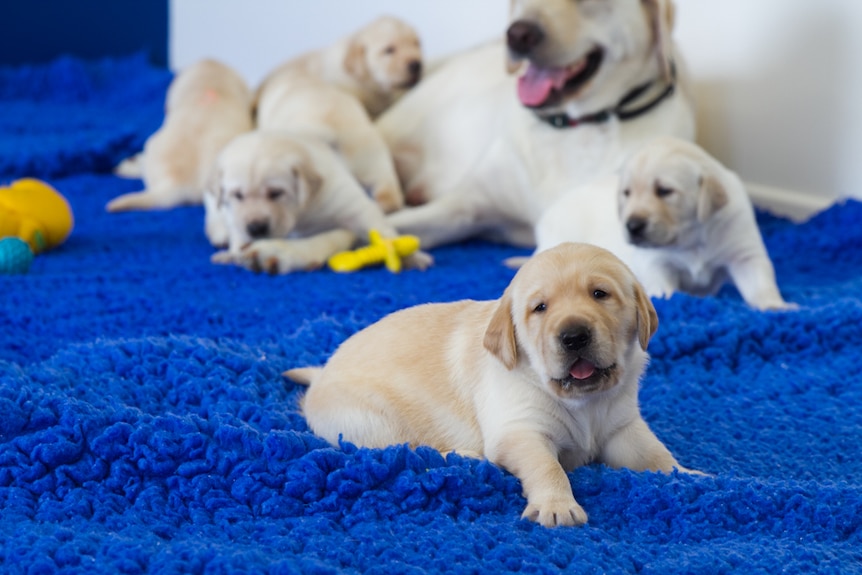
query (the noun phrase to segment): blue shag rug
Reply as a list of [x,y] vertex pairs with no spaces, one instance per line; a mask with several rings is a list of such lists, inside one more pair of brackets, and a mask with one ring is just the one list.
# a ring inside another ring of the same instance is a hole
[[641,386],[644,418],[684,465],[714,474],[708,477],[638,473],[593,465],[569,474],[574,493],[591,518],[587,527],[549,530],[518,518],[525,504],[515,477],[486,462],[395,446],[380,451],[330,446],[309,432],[297,406],[302,391],[279,376],[288,367],[322,363],[346,337],[392,311],[422,302],[498,298],[513,274],[498,262],[525,251],[476,242],[435,250],[436,268],[395,275],[377,269],[344,276],[324,271],[272,277],[210,264],[200,207],[150,213],[106,214],[106,201],[141,184],[110,176],[110,166],[138,149],[160,122],[168,74],[138,56],[95,62],[61,59],[47,66],[0,69],[0,182],[27,175],[45,178],[68,198],[76,215],[76,230],[62,247],[37,257],[28,275],[0,277],[0,571],[4,573],[648,573],[862,573],[862,204],[853,201],[831,208],[802,226],[760,213],[759,220],[785,297],[801,306],[793,313],[760,313],[747,308],[732,287],[706,300],[682,295],[656,302],[661,325],[650,347],[653,361]]

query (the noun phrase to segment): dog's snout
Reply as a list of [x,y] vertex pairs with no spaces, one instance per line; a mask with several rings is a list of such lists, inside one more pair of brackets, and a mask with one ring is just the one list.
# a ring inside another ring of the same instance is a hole
[[592,339],[591,331],[588,326],[581,325],[566,328],[562,331],[559,337],[560,342],[563,348],[568,351],[578,351],[589,345]]
[[248,222],[246,226],[247,231],[250,236],[255,239],[266,238],[269,234],[270,226],[268,220],[253,220],[255,221]]
[[647,222],[646,218],[633,216],[626,221],[626,228],[630,236],[630,237],[637,238],[643,236],[647,226]]
[[543,41],[545,35],[541,27],[535,23],[525,20],[517,20],[510,25],[507,31],[507,43],[510,50],[514,53],[519,55],[526,56]]
[[422,71],[422,62],[418,60],[411,60],[407,66],[408,72],[413,79],[417,80],[420,78]]

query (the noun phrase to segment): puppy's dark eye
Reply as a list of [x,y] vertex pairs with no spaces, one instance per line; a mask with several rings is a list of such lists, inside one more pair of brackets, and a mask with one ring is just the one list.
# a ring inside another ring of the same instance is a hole
[[630,193],[630,189],[625,189],[624,191],[623,189],[622,195],[625,197],[629,197],[631,192]]
[[592,293],[593,298],[597,300],[602,300],[606,299],[609,295],[608,293],[603,290],[599,289],[595,289]]
[[669,196],[673,193],[673,189],[658,185],[657,184],[655,191],[657,197],[661,198]]
[[542,313],[546,311],[547,307],[545,303],[539,303],[533,310],[534,313]]
[[396,48],[394,45],[390,45],[386,47],[385,48],[383,52],[383,53],[389,55],[394,54],[396,50]]
[[278,188],[269,188],[267,191],[267,197],[271,200],[276,200],[282,197],[285,193],[284,189]]
[[234,190],[230,195],[238,201],[243,201],[244,197],[243,191],[239,190]]

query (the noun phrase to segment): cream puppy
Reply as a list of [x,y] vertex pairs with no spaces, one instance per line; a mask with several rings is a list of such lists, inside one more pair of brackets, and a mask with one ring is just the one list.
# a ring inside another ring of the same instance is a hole
[[336,446],[340,437],[357,445],[376,448],[403,443],[487,458],[520,478],[528,502],[523,516],[547,526],[583,524],[588,516],[574,498],[566,472],[591,462],[602,462],[612,467],[669,472],[674,468],[683,469],[642,419],[638,405],[638,385],[648,359],[645,347],[659,324],[652,304],[627,266],[609,252],[590,245],[568,243],[537,255],[519,270],[500,300],[429,304],[398,311],[344,341],[324,367],[288,370],[287,377],[311,385],[301,404],[311,429]]
[[[332,254],[349,248],[358,241],[366,241],[370,229],[376,229],[384,236],[394,237],[398,233],[387,222],[378,205],[367,195],[336,154],[327,144],[313,137],[285,132],[256,130],[236,137],[219,154],[205,197],[207,235],[214,244],[226,243],[229,249],[213,254],[214,263],[236,264],[254,270],[280,274],[321,267]],[[404,261],[406,267],[425,267],[431,263],[429,255],[419,252]]]
[[257,113],[257,127],[262,130],[284,129],[311,133],[329,143],[345,161],[349,169],[386,213],[402,208],[404,202],[400,185],[388,147],[360,102],[349,93],[289,68],[271,76],[258,92]]
[[108,203],[107,210],[113,212],[144,209],[169,208],[186,204],[201,204],[204,187],[215,158],[225,144],[235,136],[252,129],[251,92],[241,77],[229,67],[217,61],[207,59],[198,62],[181,71],[170,85],[166,98],[166,115],[162,126],[146,141],[143,155],[126,161],[117,168],[119,175],[134,175],[138,164],[142,172],[145,190],[120,196]]
[[[693,139],[694,119],[685,88],[685,69],[670,37],[675,14],[670,0],[574,1],[570,0],[511,0],[511,22],[504,42],[495,42],[448,59],[377,120],[392,153],[408,202],[424,204],[392,214],[391,221],[399,230],[419,236],[427,248],[476,236],[517,245],[535,246],[533,229],[539,218],[560,194],[617,169],[627,153],[660,134]],[[505,75],[506,60],[517,74]]]
[[281,65],[260,86],[264,91],[271,80],[283,74],[295,75],[299,73],[348,92],[359,100],[373,119],[387,108],[406,90],[418,83],[422,74],[422,54],[419,37],[416,32],[409,24],[390,16],[381,16],[350,35],[325,48],[304,54]]
[[619,176],[610,176],[562,196],[541,218],[536,229],[539,253],[567,240],[590,242],[610,250],[630,266],[651,296],[669,296],[677,291],[700,295],[714,294],[729,278],[747,303],[756,309],[785,309],[792,306],[784,301],[778,289],[773,266],[759,232],[751,202],[741,180],[695,144],[672,138],[659,138],[646,145],[627,160]]

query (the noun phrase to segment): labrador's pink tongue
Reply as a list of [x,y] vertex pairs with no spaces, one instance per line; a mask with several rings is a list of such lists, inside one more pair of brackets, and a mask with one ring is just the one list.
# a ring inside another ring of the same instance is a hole
[[519,78],[518,87],[518,95],[520,100],[525,106],[536,107],[542,105],[549,97],[554,88],[562,88],[569,76],[566,68],[540,68],[530,63],[525,74]]
[[570,368],[570,374],[574,379],[583,380],[589,378],[595,373],[596,369],[595,365],[588,361],[580,357]]

